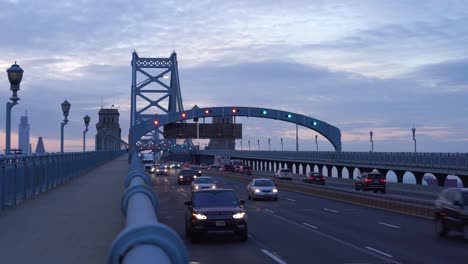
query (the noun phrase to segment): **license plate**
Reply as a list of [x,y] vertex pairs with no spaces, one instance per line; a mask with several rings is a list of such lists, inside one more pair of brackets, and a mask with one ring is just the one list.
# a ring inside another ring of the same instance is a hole
[[318,178],[314,179],[317,181],[320,181],[320,179]]
[[378,183],[380,181],[378,180],[374,180],[374,183]]
[[216,221],[215,225],[216,223],[216,226],[225,226],[226,224],[226,222],[224,221]]

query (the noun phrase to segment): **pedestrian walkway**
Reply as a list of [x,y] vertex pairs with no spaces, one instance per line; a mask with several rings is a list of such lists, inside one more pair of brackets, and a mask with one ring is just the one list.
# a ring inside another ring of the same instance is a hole
[[125,220],[120,208],[120,200],[124,191],[124,183],[129,167],[127,155],[124,155],[89,172],[89,173],[40,195],[35,200],[29,200],[24,203],[0,213],[0,263],[5,264],[40,263],[65,263],[69,264],[78,263],[105,263],[112,242],[125,225]]

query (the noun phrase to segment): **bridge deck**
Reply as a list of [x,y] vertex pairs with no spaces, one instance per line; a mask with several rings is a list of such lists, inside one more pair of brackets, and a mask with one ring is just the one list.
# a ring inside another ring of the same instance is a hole
[[99,167],[69,183],[64,184],[18,206],[0,213],[0,263],[105,263],[110,246],[113,240],[126,224],[120,208],[120,201],[124,188],[124,180],[128,172],[128,163],[127,156],[125,155]]

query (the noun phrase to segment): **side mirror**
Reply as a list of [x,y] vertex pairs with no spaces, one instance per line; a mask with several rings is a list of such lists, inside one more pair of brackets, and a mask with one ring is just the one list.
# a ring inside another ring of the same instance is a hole
[[246,203],[245,200],[240,200],[240,205],[244,205]]
[[186,201],[183,203],[187,206],[190,206],[191,205],[191,201]]

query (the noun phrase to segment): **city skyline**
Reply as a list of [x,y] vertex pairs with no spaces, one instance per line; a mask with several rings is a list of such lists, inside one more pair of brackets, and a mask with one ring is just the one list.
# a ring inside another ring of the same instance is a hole
[[[207,1],[191,4],[180,1],[169,3],[140,2],[131,4],[123,1],[91,3],[67,1],[56,3],[39,4],[33,1],[0,1],[0,8],[10,11],[0,16],[0,22],[16,21],[15,28],[1,27],[0,64],[6,69],[16,61],[25,70],[19,93],[20,101],[12,110],[12,120],[17,120],[28,108],[32,128],[30,139],[33,145],[41,135],[48,151],[58,151],[60,142],[60,123],[64,118],[59,104],[66,99],[71,103],[70,122],[65,128],[65,151],[80,151],[82,147],[83,116],[91,116],[86,149],[93,149],[100,106],[119,108],[123,140],[128,139],[131,72],[131,54],[135,49],[141,57],[169,57],[174,49],[178,56],[180,84],[185,108],[219,106],[256,106],[292,111],[326,121],[342,130],[343,151],[368,151],[372,148],[368,132],[373,131],[374,151],[413,152],[414,144],[411,129],[415,126],[418,152],[465,152],[468,148],[468,121],[462,113],[467,112],[468,80],[464,73],[468,63],[466,43],[468,12],[465,1],[434,1],[414,2],[390,1],[327,1],[323,2],[295,1],[291,2],[245,1],[226,3]],[[249,139],[256,144],[259,139],[262,149],[267,149],[267,138],[271,139],[271,150],[281,150],[280,138],[284,139],[284,150],[295,150],[295,125],[276,121],[240,118],[236,121],[244,124],[243,150]],[[299,128],[300,150],[315,150],[315,132]],[[11,96],[5,72],[0,75],[0,97],[3,103]],[[5,147],[5,110],[0,107],[0,146]],[[333,150],[332,145],[319,135],[319,150]],[[11,142],[16,142],[19,133],[13,125]],[[236,147],[240,149],[240,140],[236,140]],[[202,147],[205,141],[198,141]]]

